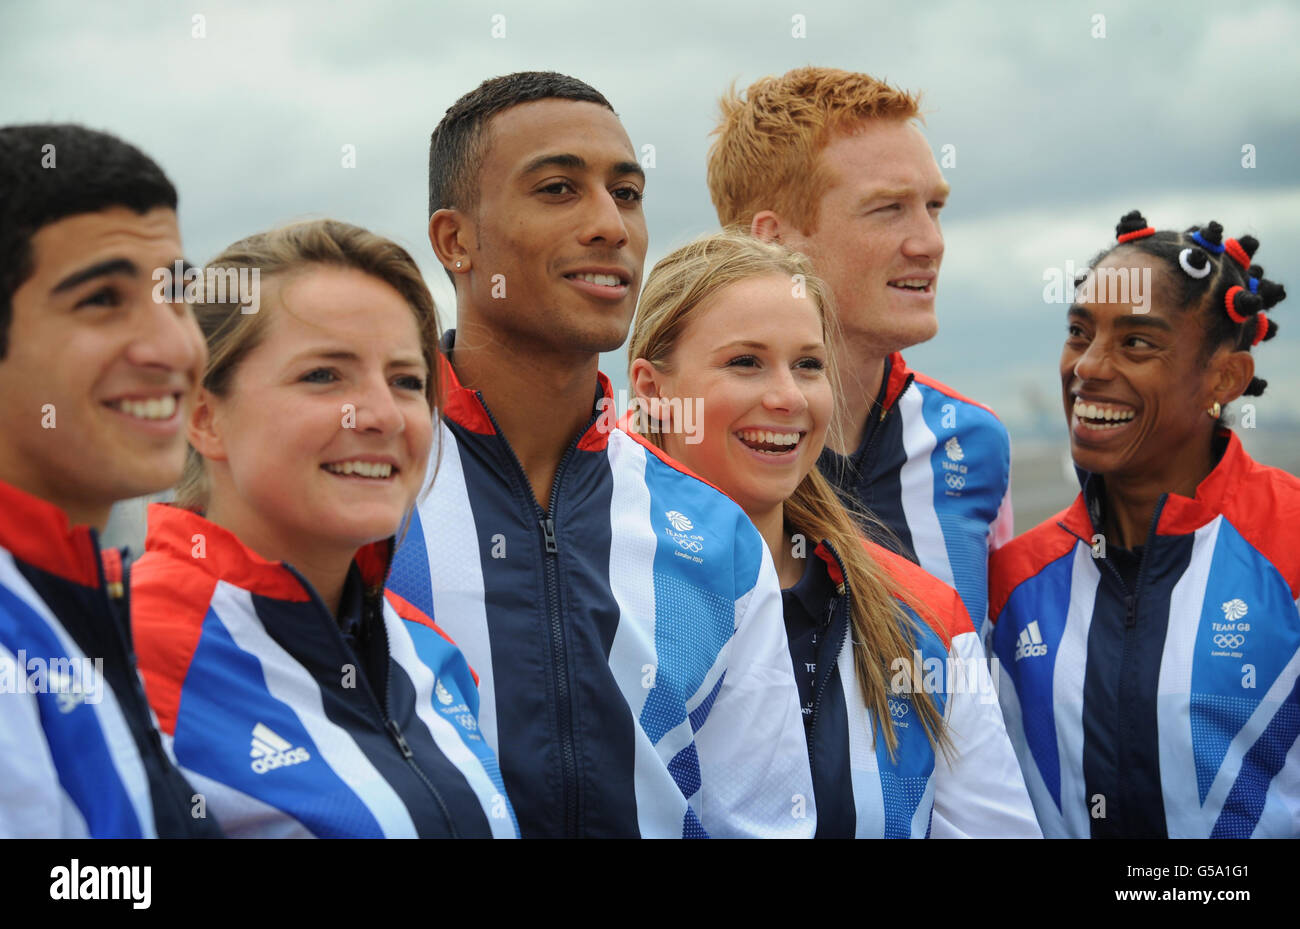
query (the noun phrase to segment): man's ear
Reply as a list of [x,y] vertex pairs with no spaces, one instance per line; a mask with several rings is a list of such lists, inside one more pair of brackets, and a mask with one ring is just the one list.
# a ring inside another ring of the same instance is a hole
[[226,455],[216,408],[217,399],[205,388],[199,387],[187,423],[187,441],[205,458],[211,460],[226,460]]
[[750,230],[751,235],[764,241],[770,241],[781,242],[784,225],[776,212],[769,210],[765,210],[757,213],[751,221]]
[[1225,406],[1240,397],[1249,385],[1254,376],[1255,360],[1251,353],[1245,350],[1224,352],[1212,360],[1210,364],[1213,399]]
[[451,209],[440,209],[431,216],[428,226],[428,234],[431,245],[439,261],[453,274],[464,273],[470,271],[469,241],[473,231],[466,215],[459,210]]

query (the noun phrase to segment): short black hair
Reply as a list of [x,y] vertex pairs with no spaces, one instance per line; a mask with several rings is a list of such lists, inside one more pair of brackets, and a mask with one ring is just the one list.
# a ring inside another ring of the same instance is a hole
[[[1181,231],[1152,229],[1138,210],[1127,212],[1116,226],[1117,243],[1107,246],[1089,262],[1093,268],[1115,251],[1128,248],[1162,261],[1167,270],[1165,299],[1202,324],[1202,355],[1207,359],[1224,343],[1239,351],[1250,351],[1256,342],[1272,340],[1279,326],[1265,313],[1287,297],[1283,285],[1263,278],[1263,267],[1250,263],[1260,244],[1255,236],[1244,235],[1239,240],[1223,238],[1223,226],[1215,221]],[[1243,392],[1247,396],[1261,396],[1268,382],[1255,376]],[[1225,308],[1227,294],[1235,288],[1233,307],[1246,321],[1233,321]]]
[[42,227],[64,218],[124,205],[141,215],[156,207],[177,208],[177,191],[159,166],[137,148],[112,135],[73,124],[30,124],[0,127],[0,361],[7,353],[13,295],[34,271],[31,239]]
[[493,115],[516,105],[546,99],[561,99],[598,104],[614,112],[613,107],[603,95],[581,80],[555,72],[527,71],[491,78],[457,100],[447,111],[431,135],[429,150],[429,217],[439,209],[453,208],[472,212],[478,206],[480,173],[484,153],[483,138],[486,125]]

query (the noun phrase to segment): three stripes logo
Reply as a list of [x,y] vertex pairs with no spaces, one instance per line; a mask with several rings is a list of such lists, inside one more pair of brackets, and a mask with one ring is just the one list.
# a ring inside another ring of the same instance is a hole
[[294,748],[290,742],[279,736],[262,723],[258,723],[253,729],[250,755],[252,771],[260,775],[278,768],[294,765],[310,760],[310,755],[303,747]]
[[1015,654],[1016,661],[1029,657],[1039,657],[1047,654],[1048,646],[1043,642],[1037,621],[1031,621],[1021,633],[1018,639]]

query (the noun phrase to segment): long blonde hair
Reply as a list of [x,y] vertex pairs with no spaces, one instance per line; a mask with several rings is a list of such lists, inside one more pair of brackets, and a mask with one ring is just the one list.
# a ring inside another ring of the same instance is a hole
[[[816,466],[811,469],[784,504],[785,528],[801,534],[814,545],[824,538],[837,550],[845,570],[856,675],[864,702],[883,732],[891,759],[895,754],[899,738],[888,705],[890,674],[896,658],[903,658],[910,669],[918,631],[911,617],[901,609],[894,594],[911,598],[885,572],[863,545],[861,527],[879,522],[864,512],[851,512]],[[804,256],[762,241],[734,228],[699,239],[672,252],[657,263],[645,283],[631,333],[628,359],[644,358],[660,370],[671,374],[672,356],[681,335],[692,318],[713,297],[736,282],[776,274],[790,278],[818,308],[824,341],[828,347],[835,345],[839,334],[831,293]],[[931,746],[947,745],[941,710],[933,700],[921,696],[913,701]],[[834,396],[839,396],[839,380],[833,352],[828,352],[827,372]],[[653,429],[645,430],[647,439],[663,448],[662,434]]]
[[[325,218],[287,225],[247,237],[225,248],[206,268],[225,272],[257,269],[260,281],[303,273],[320,266],[358,270],[390,285],[405,299],[415,318],[428,373],[425,393],[436,422],[441,406],[438,361],[439,328],[436,307],[418,267],[408,252],[397,243],[355,225]],[[219,398],[228,394],[236,369],[263,340],[269,316],[265,304],[256,313],[243,313],[237,303],[200,301],[192,306],[209,350],[209,360],[200,385]],[[203,457],[191,446],[175,494],[175,504],[188,509],[206,509],[210,490]]]

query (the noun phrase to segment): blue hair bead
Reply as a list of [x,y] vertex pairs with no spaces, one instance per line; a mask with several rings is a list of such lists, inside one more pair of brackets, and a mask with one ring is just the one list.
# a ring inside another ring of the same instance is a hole
[[1218,255],[1223,253],[1225,248],[1222,244],[1214,245],[1208,242],[1203,238],[1199,230],[1190,234],[1190,238],[1203,248],[1213,254]]

